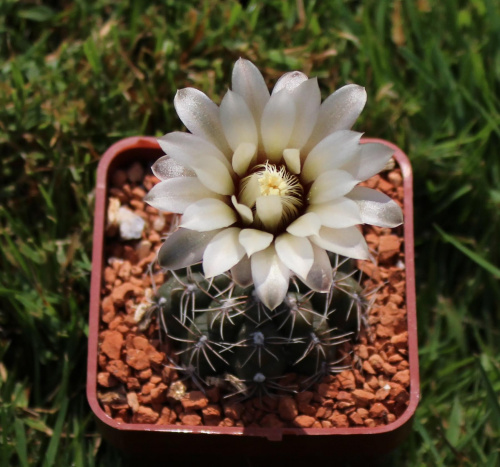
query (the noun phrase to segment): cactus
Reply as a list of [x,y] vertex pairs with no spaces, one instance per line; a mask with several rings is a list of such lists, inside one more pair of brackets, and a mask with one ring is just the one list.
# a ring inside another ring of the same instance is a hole
[[342,364],[344,357],[339,351],[339,345],[355,337],[360,330],[360,322],[365,314],[368,302],[364,296],[360,286],[346,270],[346,264],[338,261],[338,257],[332,257],[334,281],[328,293],[316,293],[309,290],[303,291],[298,283],[292,283],[283,303],[273,311],[266,308],[253,291],[253,287],[244,288],[234,282],[229,274],[222,274],[209,281],[194,266],[172,273],[167,281],[156,292],[153,305],[149,313],[156,312],[163,332],[173,348],[173,354],[170,358],[172,367],[191,379],[198,388],[206,387],[216,381],[222,381],[234,389],[230,395],[239,395],[244,398],[257,394],[268,394],[289,389],[280,382],[288,372],[303,375],[302,389],[306,388],[326,375],[344,369]]

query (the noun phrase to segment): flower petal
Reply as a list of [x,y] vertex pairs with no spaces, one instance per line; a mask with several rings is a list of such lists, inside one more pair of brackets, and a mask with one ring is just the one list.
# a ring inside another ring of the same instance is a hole
[[220,119],[219,110],[216,104],[212,101],[202,92],[193,88],[186,88],[177,91],[174,101],[174,106],[179,117],[190,132],[207,140],[217,147],[229,158],[231,152],[224,135]]
[[304,183],[308,183],[314,180],[322,173],[326,171],[339,168],[344,164],[360,150],[359,143],[362,133],[345,130],[341,130],[329,135],[314,147],[307,156],[302,169],[301,178]]
[[201,232],[180,228],[169,235],[160,249],[158,255],[158,261],[161,267],[170,270],[175,270],[187,267],[198,262],[202,259],[206,246],[219,231]]
[[217,199],[205,198],[191,204],[185,209],[181,222],[181,227],[192,230],[200,231],[208,231],[225,227],[234,224],[237,220],[237,216],[234,210],[223,201]]
[[239,242],[244,248],[248,256],[251,257],[255,253],[259,251],[263,250],[269,246],[273,240],[274,236],[270,233],[255,229],[244,229],[240,231],[239,238]]
[[242,287],[248,287],[253,283],[252,278],[251,266],[251,262],[248,256],[244,255],[242,259],[230,270],[232,278],[236,283]]
[[322,227],[320,230],[319,235],[310,237],[310,240],[318,246],[334,253],[356,259],[368,259],[369,255],[368,251],[368,247],[363,236],[356,226],[340,229],[334,229],[326,227]]
[[294,148],[290,148],[283,151],[283,156],[288,169],[291,173],[296,174],[300,174],[301,168],[300,150]]
[[346,196],[357,203],[359,207],[362,222],[368,224],[383,227],[396,227],[403,223],[403,214],[401,209],[398,204],[386,195],[376,190],[365,187],[356,187]]
[[247,171],[252,161],[256,155],[257,150],[257,146],[255,144],[247,143],[240,143],[236,149],[233,155],[232,162],[232,166],[234,171],[238,176],[242,177]]
[[253,213],[251,209],[247,206],[244,204],[238,203],[238,202],[234,194],[231,198],[232,203],[234,207],[242,219],[244,223],[249,224],[253,222]]
[[181,177],[195,177],[195,172],[188,168],[180,164],[174,159],[169,156],[165,155],[157,160],[152,167],[152,172],[158,179],[163,180],[167,180],[172,178]]
[[261,133],[264,148],[268,157],[271,162],[279,162],[282,156],[283,151],[287,146],[294,128],[296,113],[295,105],[288,92],[284,90],[272,95],[263,111],[261,123]]
[[276,253],[274,246],[270,245],[267,249],[255,253],[251,258],[252,277],[255,285],[255,290],[259,298],[265,306],[272,310],[282,303],[286,295],[288,289],[290,272],[288,268],[283,264]]
[[292,95],[295,105],[298,110],[293,131],[287,147],[298,148],[302,148],[308,140],[316,124],[318,118],[321,101],[321,95],[317,80],[315,77],[304,82],[292,91]]
[[341,170],[330,170],[319,175],[312,185],[309,194],[309,201],[311,204],[316,203],[322,203],[327,202],[345,195],[351,191],[358,183],[348,172]]
[[214,192],[223,195],[232,195],[234,192],[234,183],[230,173],[224,165],[217,159],[209,157],[206,157],[196,162],[196,166],[193,167],[194,170],[201,183]]
[[165,180],[155,185],[147,194],[143,200],[157,209],[168,212],[183,213],[189,205],[203,198],[215,198],[220,200],[221,196],[209,190],[195,177],[182,177],[178,178],[173,178]]
[[301,277],[301,279],[307,287],[317,292],[328,292],[332,284],[333,278],[332,268],[328,254],[324,249],[314,244],[312,244],[314,255],[314,263],[306,278]]
[[319,114],[315,128],[304,149],[305,154],[327,136],[336,131],[350,129],[362,111],[366,102],[366,91],[364,87],[354,84],[350,84],[339,89],[329,96],[322,104],[319,110]]
[[286,228],[287,232],[295,236],[302,237],[306,237],[314,235],[318,235],[321,227],[321,220],[314,212],[309,212],[299,217]]
[[231,164],[222,152],[215,146],[203,138],[189,133],[179,132],[172,132],[161,137],[157,140],[164,152],[176,161],[183,166],[189,167],[193,169],[199,161],[209,157],[217,159],[229,169],[231,169]]
[[220,108],[220,116],[225,135],[229,145],[233,151],[242,143],[250,143],[254,145],[258,145],[258,133],[254,118],[243,97],[236,93],[228,90],[221,103]]
[[267,230],[275,230],[278,226],[281,220],[283,208],[280,195],[269,195],[267,196],[259,196],[256,200],[256,215]]
[[239,244],[238,237],[240,230],[238,227],[224,229],[217,234],[206,247],[203,257],[203,267],[205,277],[210,278],[218,275],[230,269],[234,266],[242,259],[245,254],[244,248]]
[[314,262],[314,256],[313,249],[310,242],[307,238],[294,236],[288,233],[284,233],[276,238],[275,245],[276,252],[280,260],[292,271],[302,277],[307,277],[308,274]]
[[383,170],[385,166],[394,153],[393,149],[383,144],[377,143],[362,143],[359,148],[359,152],[352,158],[344,164],[341,168],[351,173],[353,177],[360,181],[364,181]]
[[258,129],[263,111],[269,99],[269,91],[262,75],[258,69],[254,64],[247,60],[240,58],[236,63],[233,69],[232,78],[232,90],[242,96],[247,104],[254,118]]
[[255,205],[256,200],[259,195],[260,197],[260,187],[258,179],[258,174],[254,173],[245,180],[240,185],[239,201],[244,204],[251,208]]
[[349,227],[363,223],[360,213],[360,209],[356,202],[351,199],[344,197],[342,197],[325,203],[319,204],[313,204],[309,206],[308,211],[313,212],[320,218],[323,226],[334,228],[344,228]]
[[288,72],[282,75],[278,80],[275,85],[271,94],[275,94],[280,91],[284,89],[290,92],[304,82],[308,80],[308,76],[299,71],[291,71],[293,72]]

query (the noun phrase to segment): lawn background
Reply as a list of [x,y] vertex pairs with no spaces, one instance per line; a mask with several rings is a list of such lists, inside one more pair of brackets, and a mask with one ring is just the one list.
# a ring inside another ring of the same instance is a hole
[[353,82],[367,87],[368,103],[355,127],[367,136],[385,138],[399,145],[409,156],[414,169],[418,318],[422,398],[410,438],[389,460],[394,466],[500,466],[500,245],[500,4],[494,0],[250,1],[242,5],[235,1],[138,1],[84,0],[51,2],[0,0],[0,357],[0,466],[125,466],[125,458],[99,437],[85,397],[86,347],[93,205],[96,167],[101,154],[115,141],[131,135],[159,135],[183,128],[171,104],[177,88],[198,87],[219,103],[228,86],[233,62],[241,56],[254,61],[271,86],[283,72],[297,69],[318,78],[324,98],[341,85]]

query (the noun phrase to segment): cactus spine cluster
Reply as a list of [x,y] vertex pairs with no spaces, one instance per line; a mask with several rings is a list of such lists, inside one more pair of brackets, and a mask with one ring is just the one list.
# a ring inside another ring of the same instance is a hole
[[174,356],[170,362],[191,377],[198,387],[202,388],[211,381],[222,380],[231,383],[235,393],[247,398],[256,393],[271,393],[275,390],[286,389],[281,383],[282,377],[289,372],[305,375],[303,386],[308,387],[325,375],[342,369],[343,357],[338,351],[339,345],[354,337],[359,330],[360,320],[368,303],[362,294],[361,288],[351,273],[345,272],[345,266],[339,266],[339,258],[334,258],[333,264],[334,282],[328,293],[315,293],[309,290],[303,290],[300,283],[292,282],[284,302],[272,312],[257,299],[252,286],[245,288],[234,283],[229,275],[223,274],[209,281],[194,267],[172,273],[169,279],[156,292],[152,309],[157,312],[160,323],[174,350]]

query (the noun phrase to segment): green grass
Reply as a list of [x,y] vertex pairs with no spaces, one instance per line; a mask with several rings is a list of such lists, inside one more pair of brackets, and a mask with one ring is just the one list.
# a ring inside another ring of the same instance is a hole
[[323,96],[351,81],[365,86],[370,100],[356,127],[368,135],[390,139],[405,150],[413,163],[415,188],[415,230],[422,399],[410,438],[390,461],[397,466],[499,466],[500,406],[500,101],[500,6],[493,0],[452,0],[304,1],[285,0],[251,1],[244,7],[234,1],[119,1],[31,2],[0,0],[0,151],[2,156],[0,202],[0,465],[122,466],[126,459],[99,437],[84,395],[93,198],[96,166],[103,151],[119,138],[139,134],[159,135],[182,127],[171,104],[177,87],[195,86],[219,101],[228,85],[233,62],[241,55],[257,63],[271,85],[283,71],[298,69],[319,77]]

